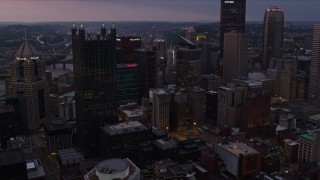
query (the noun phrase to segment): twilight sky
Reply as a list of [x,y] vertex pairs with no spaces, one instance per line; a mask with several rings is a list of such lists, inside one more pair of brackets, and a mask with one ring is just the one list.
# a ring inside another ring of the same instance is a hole
[[[51,21],[139,21],[144,20],[151,21],[218,21],[220,16],[220,0],[0,0],[0,22],[28,22]],[[320,4],[320,0],[247,0],[247,21],[262,21],[265,8],[272,6],[278,6],[285,10],[285,19],[291,21],[320,21],[320,14],[319,10]]]

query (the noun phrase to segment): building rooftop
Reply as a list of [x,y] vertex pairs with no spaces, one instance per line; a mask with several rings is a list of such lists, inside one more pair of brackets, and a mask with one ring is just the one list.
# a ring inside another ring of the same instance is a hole
[[0,166],[5,166],[15,164],[21,163],[25,163],[25,159],[22,150],[18,149],[13,149],[15,150],[8,150],[0,151]]
[[160,129],[156,128],[157,127],[152,126],[152,132],[155,136],[160,137],[166,136],[166,133]]
[[139,179],[140,175],[140,170],[130,159],[126,158],[127,159],[108,159],[100,163],[94,168],[85,175],[84,178],[86,180],[99,180],[99,175],[101,176],[106,175],[106,176],[110,175],[110,178],[115,179],[118,177],[122,179],[123,180],[130,180]]
[[309,119],[312,120],[316,121],[320,121],[320,114],[316,114],[318,115],[309,116]]
[[178,36],[180,39],[180,43],[183,45],[187,46],[192,49],[196,49],[197,47],[194,43],[187,39],[179,35]]
[[47,132],[50,132],[69,129],[73,128],[71,126],[71,125],[67,123],[67,121],[63,118],[46,118],[44,121],[44,125]]
[[222,86],[217,89],[219,89],[225,91],[232,90],[232,88],[224,86]]
[[315,141],[317,139],[315,137],[310,134],[307,133],[299,136],[302,137],[312,141]]
[[22,148],[26,148],[30,147],[30,142],[29,138],[23,137],[17,137],[16,139],[12,138],[9,138],[11,139],[7,141],[8,149],[15,149]]
[[201,92],[205,92],[205,90],[201,88],[197,87],[193,87],[193,88],[189,90],[192,92],[196,92],[194,93]]
[[130,117],[139,117],[143,115],[143,113],[141,109],[136,109],[132,110],[125,110],[121,111],[123,112],[125,116]]
[[285,139],[284,141],[287,145],[292,146],[298,145],[299,144],[298,141],[294,141],[290,139]]
[[155,171],[157,175],[163,178],[178,178],[187,174],[187,172],[181,167],[170,159],[162,159],[164,160],[156,161],[155,164]]
[[262,82],[256,80],[248,79],[235,79],[236,82],[243,83],[250,87],[262,86]]
[[258,72],[251,72],[253,73],[248,73],[248,78],[252,80],[262,80],[267,79],[266,75],[262,73]]
[[40,160],[36,159],[31,159],[33,160],[29,160],[26,162],[28,178],[29,179],[44,178],[45,176],[45,172],[42,165],[41,166]]
[[297,59],[301,61],[311,61],[311,56],[298,56]]
[[169,149],[177,148],[179,144],[178,143],[178,142],[172,139],[164,138],[166,139],[159,139],[153,142],[153,144],[157,146],[159,148],[164,150]]
[[58,156],[60,161],[62,165],[66,165],[74,162],[79,162],[84,159],[84,157],[82,153],[80,152],[79,148],[68,148],[70,149],[58,150]]
[[131,122],[120,123],[113,125],[109,125],[102,127],[103,130],[110,135],[127,134],[125,133],[136,132],[148,130],[148,127],[147,127],[138,121],[129,121]]
[[220,146],[232,153],[238,155],[242,154],[244,155],[253,154],[257,154],[258,152],[254,149],[249,146],[246,145],[242,143],[240,143],[234,142],[236,143],[221,144]]
[[164,89],[156,89],[154,92],[158,95],[163,95],[167,94],[167,91]]
[[23,58],[28,58],[33,57],[37,55],[37,52],[33,46],[26,40],[25,40],[21,46],[19,48],[15,55],[16,57]]
[[62,96],[73,97],[75,96],[75,91],[74,91],[67,93],[62,95]]
[[97,172],[99,172],[105,174],[116,174],[120,172],[125,171],[128,167],[129,169],[129,163],[122,159],[109,159],[101,162],[95,167]]
[[221,77],[217,75],[211,74],[209,75],[202,75],[202,78],[211,79],[209,80],[216,79],[221,79]]

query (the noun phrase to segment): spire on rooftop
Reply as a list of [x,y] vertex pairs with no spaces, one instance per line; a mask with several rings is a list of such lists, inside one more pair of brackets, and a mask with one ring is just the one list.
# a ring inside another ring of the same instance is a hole
[[15,57],[24,58],[36,57],[37,56],[37,52],[35,48],[25,39],[25,41],[23,43],[19,48],[15,55]]

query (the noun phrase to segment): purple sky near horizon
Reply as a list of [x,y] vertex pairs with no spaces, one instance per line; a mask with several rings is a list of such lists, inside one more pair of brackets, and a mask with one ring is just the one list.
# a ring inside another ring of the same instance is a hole
[[[143,20],[152,21],[219,21],[220,13],[220,0],[89,0],[4,0],[0,0],[0,22],[30,22],[53,21],[139,21]],[[283,8],[285,12],[285,19],[291,21],[316,21],[320,22],[320,15],[319,10],[320,4],[320,0],[247,0],[247,21],[262,21],[265,9],[271,6],[277,6]]]

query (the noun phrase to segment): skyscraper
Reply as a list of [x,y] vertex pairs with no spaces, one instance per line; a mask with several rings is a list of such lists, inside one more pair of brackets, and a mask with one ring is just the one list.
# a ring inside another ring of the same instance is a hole
[[156,74],[157,70],[156,55],[156,50],[154,49],[137,49],[133,52],[135,53],[135,58],[139,65],[139,73],[140,87],[139,89],[140,93],[140,97],[148,97],[149,89],[157,87],[156,86]]
[[9,95],[15,97],[24,96],[26,105],[26,112],[27,126],[29,132],[35,132],[39,129],[41,124],[48,113],[48,84],[46,79],[45,68],[45,62],[41,60],[38,54],[33,46],[26,40],[25,41],[18,50],[15,55],[15,59],[11,62],[10,67],[11,68],[10,73],[11,73],[9,87]]
[[154,98],[153,105],[153,112],[152,116],[153,126],[163,130],[169,130],[169,94],[165,91],[162,89],[157,89],[153,94],[153,100]]
[[247,76],[247,66],[248,62],[247,57],[248,48],[247,35],[233,31],[224,34],[224,48],[223,65],[224,63],[223,70],[223,78],[226,82],[227,81],[231,80],[232,78],[236,78],[240,76]]
[[264,17],[264,27],[263,48],[263,69],[267,69],[269,66],[269,61],[270,57],[279,56],[281,55],[281,50],[283,43],[284,18],[284,13],[282,9],[280,8],[275,7],[271,7],[271,8],[266,9]]
[[110,124],[116,122],[117,112],[117,88],[116,39],[116,30],[113,25],[108,35],[104,25],[101,29],[101,34],[94,35],[86,34],[84,27],[81,25],[78,31],[75,25],[72,29],[72,45],[74,65],[75,87],[75,93],[77,120],[78,143],[85,156],[89,156],[97,154],[99,151],[99,127],[103,125]]
[[177,87],[181,89],[189,89],[193,87],[200,87],[201,79],[201,49],[199,48],[195,45],[189,40],[180,36],[179,35],[180,40],[180,44],[177,48],[176,65],[177,63]]
[[122,55],[123,57],[122,62],[117,62],[120,64],[131,63],[138,63],[136,62],[135,62],[134,51],[134,49],[140,49],[141,47],[141,37],[135,36],[124,36],[120,37],[117,37],[117,43],[116,43],[118,48],[120,48],[123,54]]
[[194,87],[189,91],[188,96],[189,109],[190,117],[190,124],[191,122],[194,126],[195,125],[203,120],[205,116],[205,109],[206,99],[205,95],[206,91],[203,89],[198,87]]
[[221,127],[225,125],[238,126],[239,126],[239,124],[241,113],[241,107],[245,101],[245,96],[246,98],[248,89],[245,87],[237,86],[233,84],[228,84],[228,86],[222,86],[218,88],[218,97],[217,102],[218,100],[217,117],[217,125]]
[[310,75],[309,90],[308,99],[312,101],[320,102],[320,90],[319,92],[320,84],[320,24],[318,24],[314,26],[313,42],[312,49],[312,55],[310,71]]
[[133,102],[138,102],[139,100],[139,69],[138,64],[130,63],[132,64],[117,64],[117,88],[118,100],[118,104],[121,105]]
[[245,33],[245,26],[246,6],[246,0],[221,0],[221,4],[220,25],[220,43],[221,55],[223,55],[224,41],[224,34],[233,30],[235,30],[241,33]]

